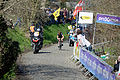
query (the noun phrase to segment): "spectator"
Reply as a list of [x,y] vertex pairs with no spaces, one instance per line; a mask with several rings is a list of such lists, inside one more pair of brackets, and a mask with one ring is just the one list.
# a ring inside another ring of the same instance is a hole
[[115,62],[113,71],[115,72],[119,71],[119,67],[120,61],[120,56],[118,56],[118,58]]
[[64,8],[64,18],[66,22],[67,14],[67,10],[68,9]]
[[83,41],[84,35],[83,37],[82,32],[79,28],[77,31],[77,38],[80,46],[83,47],[84,43],[83,45]]
[[74,17],[72,15],[73,12],[72,9],[70,9],[69,14],[69,18],[70,18]]
[[31,47],[32,45],[32,40],[34,36],[34,33],[35,29],[34,29],[35,27],[35,23],[33,21],[30,27],[29,26],[29,30],[31,41]]
[[84,37],[86,36],[82,34],[82,29],[81,31],[78,27],[77,34],[77,38],[80,46],[82,47],[86,47],[87,50],[92,51],[92,47],[90,42]]
[[65,24],[64,17],[64,16],[63,12],[64,14],[63,9],[61,9],[60,13],[60,17],[61,21],[59,22],[63,22],[61,23]]
[[113,72],[112,70],[113,74],[115,71],[116,79],[116,80],[120,80],[120,56],[118,56],[118,58],[115,62]]
[[19,22],[19,27],[21,27],[21,19],[19,17],[14,25],[14,26],[18,26],[17,25]]
[[9,23],[10,28],[12,28],[13,30],[14,27],[12,19],[9,20],[10,25]]

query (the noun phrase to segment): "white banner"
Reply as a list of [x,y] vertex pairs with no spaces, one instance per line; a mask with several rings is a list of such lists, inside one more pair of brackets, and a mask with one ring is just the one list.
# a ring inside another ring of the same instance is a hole
[[93,13],[89,12],[79,12],[79,19],[78,23],[83,24],[93,24]]

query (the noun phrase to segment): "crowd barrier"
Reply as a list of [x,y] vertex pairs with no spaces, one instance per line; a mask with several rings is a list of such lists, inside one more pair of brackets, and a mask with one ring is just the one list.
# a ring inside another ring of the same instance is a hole
[[74,50],[73,54],[75,59],[78,59],[81,63],[82,64],[83,64],[86,69],[90,72],[97,78],[100,80],[115,80],[115,74],[114,74],[110,72],[114,69],[103,60],[99,57],[94,54],[94,53],[89,51],[84,48],[79,47],[77,43],[78,42],[73,43],[76,44],[74,46]]

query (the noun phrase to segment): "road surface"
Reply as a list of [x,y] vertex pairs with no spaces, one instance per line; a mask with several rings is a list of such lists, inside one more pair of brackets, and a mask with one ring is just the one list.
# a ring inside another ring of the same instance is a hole
[[64,47],[63,45],[62,50],[59,50],[57,46],[57,44],[53,44],[52,46],[45,48],[41,48],[43,49],[38,52],[40,53],[34,54],[32,53],[34,52],[30,52],[22,54],[22,56],[17,62],[19,66],[18,68],[17,75],[17,80],[88,80],[88,79],[84,77],[84,76],[80,71],[76,65],[70,60],[70,58],[73,52],[73,47],[69,47],[68,43],[66,42],[68,41],[64,42]]

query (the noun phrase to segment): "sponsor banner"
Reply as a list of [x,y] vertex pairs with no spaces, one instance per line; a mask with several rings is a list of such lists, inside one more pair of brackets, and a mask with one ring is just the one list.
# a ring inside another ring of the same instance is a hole
[[119,25],[120,27],[120,17],[113,16],[111,15],[101,14],[97,14],[97,18],[96,22],[99,23],[103,23],[115,25]]
[[84,49],[81,49],[80,47],[80,58],[79,56],[80,61],[88,70],[89,71],[94,75],[96,76],[94,77],[96,77],[100,80],[115,80],[115,74],[112,74],[111,71],[113,70],[111,66],[110,66],[98,57],[88,51]]
[[78,23],[83,24],[93,24],[93,13],[89,12],[79,12],[79,19]]

